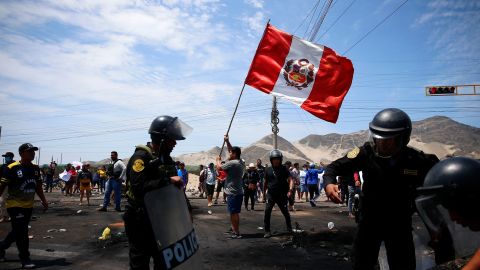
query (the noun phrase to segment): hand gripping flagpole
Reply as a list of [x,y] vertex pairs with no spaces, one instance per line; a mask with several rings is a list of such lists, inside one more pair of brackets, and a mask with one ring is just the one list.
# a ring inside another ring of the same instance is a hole
[[[228,136],[229,132],[231,128],[232,123],[238,108],[240,100],[244,90],[246,84],[244,81],[244,83],[239,96],[232,116],[226,133],[225,135]],[[271,19],[268,19],[264,32],[261,39],[260,38],[259,46],[262,39],[263,41],[264,35],[265,37],[266,30],[269,24],[270,20]],[[223,151],[225,144],[225,140],[224,139],[219,155],[221,158]],[[257,50],[254,56],[254,58],[258,50],[258,46],[257,49]],[[247,75],[249,73],[248,71]]]

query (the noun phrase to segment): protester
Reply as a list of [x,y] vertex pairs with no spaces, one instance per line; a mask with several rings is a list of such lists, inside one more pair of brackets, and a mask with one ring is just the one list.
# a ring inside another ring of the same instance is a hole
[[361,184],[360,177],[358,172],[354,172],[353,177],[354,180],[352,184],[350,185],[348,185],[348,196],[349,198],[348,203],[349,217],[351,218],[355,218],[355,213],[353,213],[353,209],[354,197],[356,194],[360,194],[361,190]]
[[306,181],[306,176],[308,168],[308,166],[309,165],[305,164],[302,166],[302,170],[300,170],[299,175],[299,182],[300,180],[299,189],[299,195],[298,193],[299,200],[302,200],[304,195],[305,197],[305,202],[308,202],[308,187]]
[[416,190],[423,182],[426,174],[439,159],[433,155],[428,155],[407,146],[412,130],[412,124],[408,114],[398,109],[386,109],[377,113],[369,125],[371,139],[359,148],[355,148],[346,155],[327,166],[324,177],[327,196],[335,203],[341,203],[336,177],[342,175],[356,171],[362,171],[364,181],[360,198],[359,221],[353,248],[353,269],[374,269],[378,256],[381,243],[384,242],[389,266],[391,270],[414,270],[416,262],[414,244],[412,234],[412,215],[415,211],[414,204]]
[[78,177],[78,175],[81,171],[81,167],[82,166],[78,165],[75,167],[76,173],[75,181],[74,183],[73,194],[81,192],[80,191],[80,181]]
[[199,169],[199,178],[198,191],[200,192],[199,197],[199,198],[203,198],[203,195],[206,194],[206,188],[205,183],[207,172],[207,171],[202,164],[201,166],[200,164]]
[[207,197],[208,203],[208,207],[212,206],[212,202],[213,194],[215,189],[217,174],[213,163],[210,163],[206,169],[205,170],[206,178],[205,180]]
[[240,219],[240,215],[243,199],[243,182],[242,178],[245,170],[245,165],[241,158],[241,149],[236,146],[233,148],[229,140],[229,136],[225,134],[224,138],[229,154],[229,160],[222,165],[221,162],[221,156],[218,156],[216,160],[217,170],[223,169],[227,175],[225,182],[225,192],[227,196],[227,204],[230,215],[231,230],[227,233],[231,233],[230,238],[235,239],[242,238],[239,227]]
[[[0,223],[4,221],[8,221],[9,219],[8,213],[5,205],[6,193],[7,195],[8,188],[7,187],[4,193],[4,194],[0,196]],[[1,180],[4,171],[6,170],[8,165],[11,164],[15,162],[14,158],[14,154],[11,152],[7,152],[1,157],[4,157],[4,162],[0,168],[0,178]]]
[[97,173],[99,177],[99,188],[100,194],[103,194],[105,191],[105,186],[107,178],[106,169],[107,168],[103,165],[97,169]]
[[185,167],[185,163],[181,162],[180,161],[179,168],[177,171],[178,176],[182,179],[183,184],[183,188],[185,191],[189,180],[189,174]]
[[96,189],[99,194],[100,192],[100,177],[98,173],[98,169],[93,168],[92,175],[93,175],[91,189],[92,187],[92,192]]
[[299,188],[300,183],[299,174],[299,165],[300,164],[296,163],[292,166],[291,167],[291,162],[289,168],[291,177],[293,182],[294,183],[292,196],[289,197],[289,210],[291,211],[295,211],[294,202],[295,204],[295,193],[296,193],[298,188]]
[[257,171],[256,168],[255,164],[251,163],[250,163],[248,167],[248,169],[245,173],[243,177],[244,185],[244,200],[245,208],[248,212],[250,210],[248,207],[248,201],[250,198],[251,204],[251,210],[255,210],[254,209],[255,205],[255,196],[257,185],[260,179]]
[[325,169],[325,166],[323,162],[321,162],[319,163],[318,176],[319,196],[321,195],[322,191],[324,188],[324,184],[323,177]]
[[348,172],[343,175],[338,177],[339,178],[338,183],[339,181],[339,186],[341,194],[342,205],[347,206],[348,206],[349,202],[349,194],[348,189],[349,191],[349,186],[353,186],[354,185],[353,172],[348,173]]
[[90,205],[91,185],[92,178],[92,174],[90,171],[90,164],[86,163],[87,164],[84,164],[81,171],[78,175],[78,177],[80,184],[80,204],[78,205],[82,205],[84,195],[86,194],[87,201],[87,205]]
[[48,210],[48,203],[44,195],[42,185],[40,178],[40,168],[32,163],[35,157],[35,152],[39,149],[28,142],[19,146],[20,161],[9,164],[4,172],[0,181],[0,196],[8,185],[8,195],[6,203],[7,210],[11,218],[11,230],[4,241],[0,242],[0,259],[3,259],[5,255],[5,249],[8,249],[13,242],[16,242],[20,260],[23,268],[28,269],[34,268],[35,264],[31,261],[29,249],[29,245],[28,226],[32,215],[35,193],[38,195],[45,210]]
[[45,174],[46,185],[45,188],[45,192],[48,192],[49,189],[51,194],[53,187],[53,181],[57,165],[56,162],[52,161],[47,169],[46,173]]
[[[257,184],[257,190],[255,200],[256,198],[257,202],[260,202],[260,197],[262,196],[263,192],[263,188],[265,173],[265,168],[262,164],[262,163],[261,159],[257,159],[256,164],[257,168],[257,172],[259,176],[259,181]],[[263,197],[262,199],[263,203],[265,201]]]
[[[68,170],[67,172],[69,176],[69,178],[66,184],[65,189],[65,196],[69,195],[70,196],[74,195],[73,194],[73,187],[77,180],[77,172],[75,168],[75,167],[70,164],[67,164]],[[67,168],[66,169],[67,171]]]
[[115,209],[117,212],[121,212],[121,193],[122,179],[124,179],[126,172],[126,167],[122,160],[118,158],[118,153],[115,151],[111,151],[111,162],[108,167],[107,172],[108,180],[106,184],[106,188],[103,205],[98,211],[107,211],[107,208],[110,202],[110,198],[112,191],[115,193]]
[[319,187],[318,174],[324,171],[322,171],[315,168],[315,164],[312,163],[306,174],[306,180],[308,187],[310,198],[309,202],[312,207],[316,206],[315,200],[320,196],[319,191]]
[[270,225],[271,213],[275,203],[279,208],[284,216],[287,227],[287,232],[292,233],[292,228],[290,215],[288,211],[287,205],[289,197],[292,196],[294,183],[291,178],[289,170],[284,166],[282,164],[283,155],[280,150],[275,149],[271,151],[269,155],[271,164],[273,166],[266,168],[265,172],[264,195],[266,198],[266,202],[264,220],[264,229],[265,231],[264,238],[268,238],[271,237]]
[[[223,195],[223,199],[222,203],[226,204],[226,195],[224,191],[224,187],[225,181],[227,176],[225,171],[222,169],[217,167],[217,183],[215,199],[214,204],[218,204],[218,198],[221,191]],[[223,162],[222,160],[221,165],[225,164],[224,160]],[[222,191],[223,189],[223,193]]]

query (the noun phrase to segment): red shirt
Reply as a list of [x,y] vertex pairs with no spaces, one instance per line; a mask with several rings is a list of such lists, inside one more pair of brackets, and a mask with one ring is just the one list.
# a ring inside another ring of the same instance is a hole
[[218,169],[218,180],[222,182],[225,181],[227,175],[225,171],[220,169],[219,171]]

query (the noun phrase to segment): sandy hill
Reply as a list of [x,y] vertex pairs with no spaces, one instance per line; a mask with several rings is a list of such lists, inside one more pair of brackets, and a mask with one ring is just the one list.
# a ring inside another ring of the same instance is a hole
[[[439,158],[443,158],[448,155],[465,156],[480,158],[480,129],[457,122],[447,117],[436,116],[419,121],[413,122],[413,127],[411,139],[409,144],[410,146],[428,153],[436,154]],[[321,161],[328,162],[337,159],[354,147],[362,145],[368,139],[369,133],[366,129],[355,133],[345,134],[310,135],[293,144],[311,159],[317,162]]]
[[[264,137],[258,141],[242,149],[242,158],[248,163],[255,163],[257,159],[261,159],[264,163],[269,160],[269,153],[273,148],[273,135],[269,135]],[[291,143],[287,140],[281,137],[282,136],[277,136],[277,141],[278,147],[282,152],[284,156],[284,160],[289,160],[294,163],[294,162],[298,162],[302,164],[306,161],[311,161],[303,152],[298,149]]]

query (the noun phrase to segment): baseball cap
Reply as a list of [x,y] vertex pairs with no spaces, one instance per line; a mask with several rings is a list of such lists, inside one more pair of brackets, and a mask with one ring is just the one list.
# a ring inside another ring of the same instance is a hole
[[34,146],[30,143],[26,143],[22,144],[19,148],[19,153],[21,153],[25,151],[31,151],[29,150],[37,151],[38,149],[39,148]]
[[3,155],[1,156],[3,157],[14,157],[14,154],[11,152],[7,152]]

